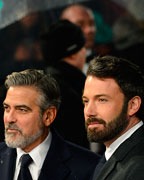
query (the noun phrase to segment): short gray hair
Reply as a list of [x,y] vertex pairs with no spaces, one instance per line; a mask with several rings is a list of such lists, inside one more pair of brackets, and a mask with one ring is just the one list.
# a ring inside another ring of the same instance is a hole
[[38,100],[38,104],[41,110],[41,112],[42,114],[45,110],[51,106],[55,106],[57,109],[58,111],[61,102],[60,89],[55,79],[48,74],[45,74],[44,71],[40,70],[32,69],[28,69],[20,72],[14,72],[6,77],[5,83],[5,87],[8,89],[12,86],[32,86],[40,93],[40,97]]

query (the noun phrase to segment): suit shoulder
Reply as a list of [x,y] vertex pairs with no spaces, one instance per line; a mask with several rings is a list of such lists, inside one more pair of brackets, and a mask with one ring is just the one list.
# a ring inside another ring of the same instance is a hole
[[89,179],[91,176],[94,170],[100,159],[100,155],[97,154],[89,150],[74,144],[67,142],[67,148],[68,148],[71,155],[71,157],[66,163],[69,168],[70,168],[73,173],[74,174],[79,178],[77,179],[85,180]]
[[99,154],[95,153],[88,149],[82,147],[78,145],[74,144],[70,142],[67,142],[68,147],[72,154],[74,156],[78,159],[84,162],[85,160],[88,164],[88,162],[92,162],[90,163],[94,162],[94,164],[98,164],[97,163],[101,157]]
[[5,143],[6,142],[1,142],[0,145],[0,151],[8,147],[7,146]]
[[0,145],[0,154],[4,152],[8,149],[7,145],[3,142],[1,142]]
[[52,143],[55,148],[58,149],[59,149],[59,154],[61,154],[61,156],[66,155],[68,153],[70,154],[75,162],[77,161],[80,162],[92,162],[96,165],[99,160],[101,156],[91,151],[90,150],[73,143],[65,140],[55,131],[52,131],[53,135],[53,139]]

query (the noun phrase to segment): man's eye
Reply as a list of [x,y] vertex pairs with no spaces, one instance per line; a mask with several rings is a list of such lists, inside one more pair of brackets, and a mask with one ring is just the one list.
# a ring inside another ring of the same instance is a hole
[[19,111],[23,112],[27,112],[27,109],[20,108]]
[[5,112],[9,112],[10,108],[7,106],[3,106],[3,108]]
[[107,100],[108,99],[101,98],[100,97],[99,102],[106,102]]
[[9,109],[9,106],[4,105],[3,108],[5,109]]
[[88,102],[88,100],[83,100],[83,104],[89,103]]

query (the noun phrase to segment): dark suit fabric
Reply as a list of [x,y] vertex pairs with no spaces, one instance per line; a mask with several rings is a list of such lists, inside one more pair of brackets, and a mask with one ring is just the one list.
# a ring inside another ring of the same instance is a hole
[[98,178],[94,178],[93,176],[92,180],[143,180],[144,178],[144,126],[143,126],[137,130],[133,135],[121,144],[108,161],[107,161],[97,177]]
[[58,61],[60,62],[58,62],[51,66],[47,67],[46,71],[52,75],[57,81],[60,87],[62,100],[61,105],[56,118],[53,125],[62,136],[67,140],[74,143],[82,146],[86,148],[89,148],[89,143],[87,139],[87,134],[85,128],[84,111],[83,113],[84,107],[82,101],[82,97],[84,85],[86,77],[85,76],[80,70],[69,64],[64,62]]
[[[98,156],[94,153],[87,150],[83,148],[83,149],[78,146],[65,141],[56,133],[52,131],[52,142],[41,170],[40,176],[39,176],[38,180],[88,180],[99,160],[99,156]],[[3,180],[13,180],[14,169],[15,167],[16,154],[16,150],[11,148],[8,148],[5,143],[1,143],[0,146],[0,179]]]

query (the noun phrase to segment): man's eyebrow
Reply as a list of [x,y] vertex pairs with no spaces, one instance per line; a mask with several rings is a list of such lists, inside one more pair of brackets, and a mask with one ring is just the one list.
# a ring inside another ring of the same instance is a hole
[[[22,104],[23,105],[17,105],[14,107],[19,108],[24,108],[31,111],[33,110],[31,108],[27,106]],[[7,103],[3,102],[3,107],[4,105],[9,106]]]
[[31,111],[33,110],[31,108],[27,106],[22,104],[23,105],[17,105],[14,107],[19,108],[24,108]]
[[84,98],[88,98],[86,96],[82,96],[82,100]]
[[9,106],[7,103],[3,102],[3,107],[4,105]]
[[[109,97],[109,95],[103,94],[97,94],[99,95],[94,95],[95,98],[101,97],[102,96]],[[82,98],[83,100],[83,98],[87,98],[87,97],[83,95]]]
[[94,96],[94,97],[98,98],[96,97],[100,97],[102,96],[109,97],[109,95],[105,94],[99,94]]

